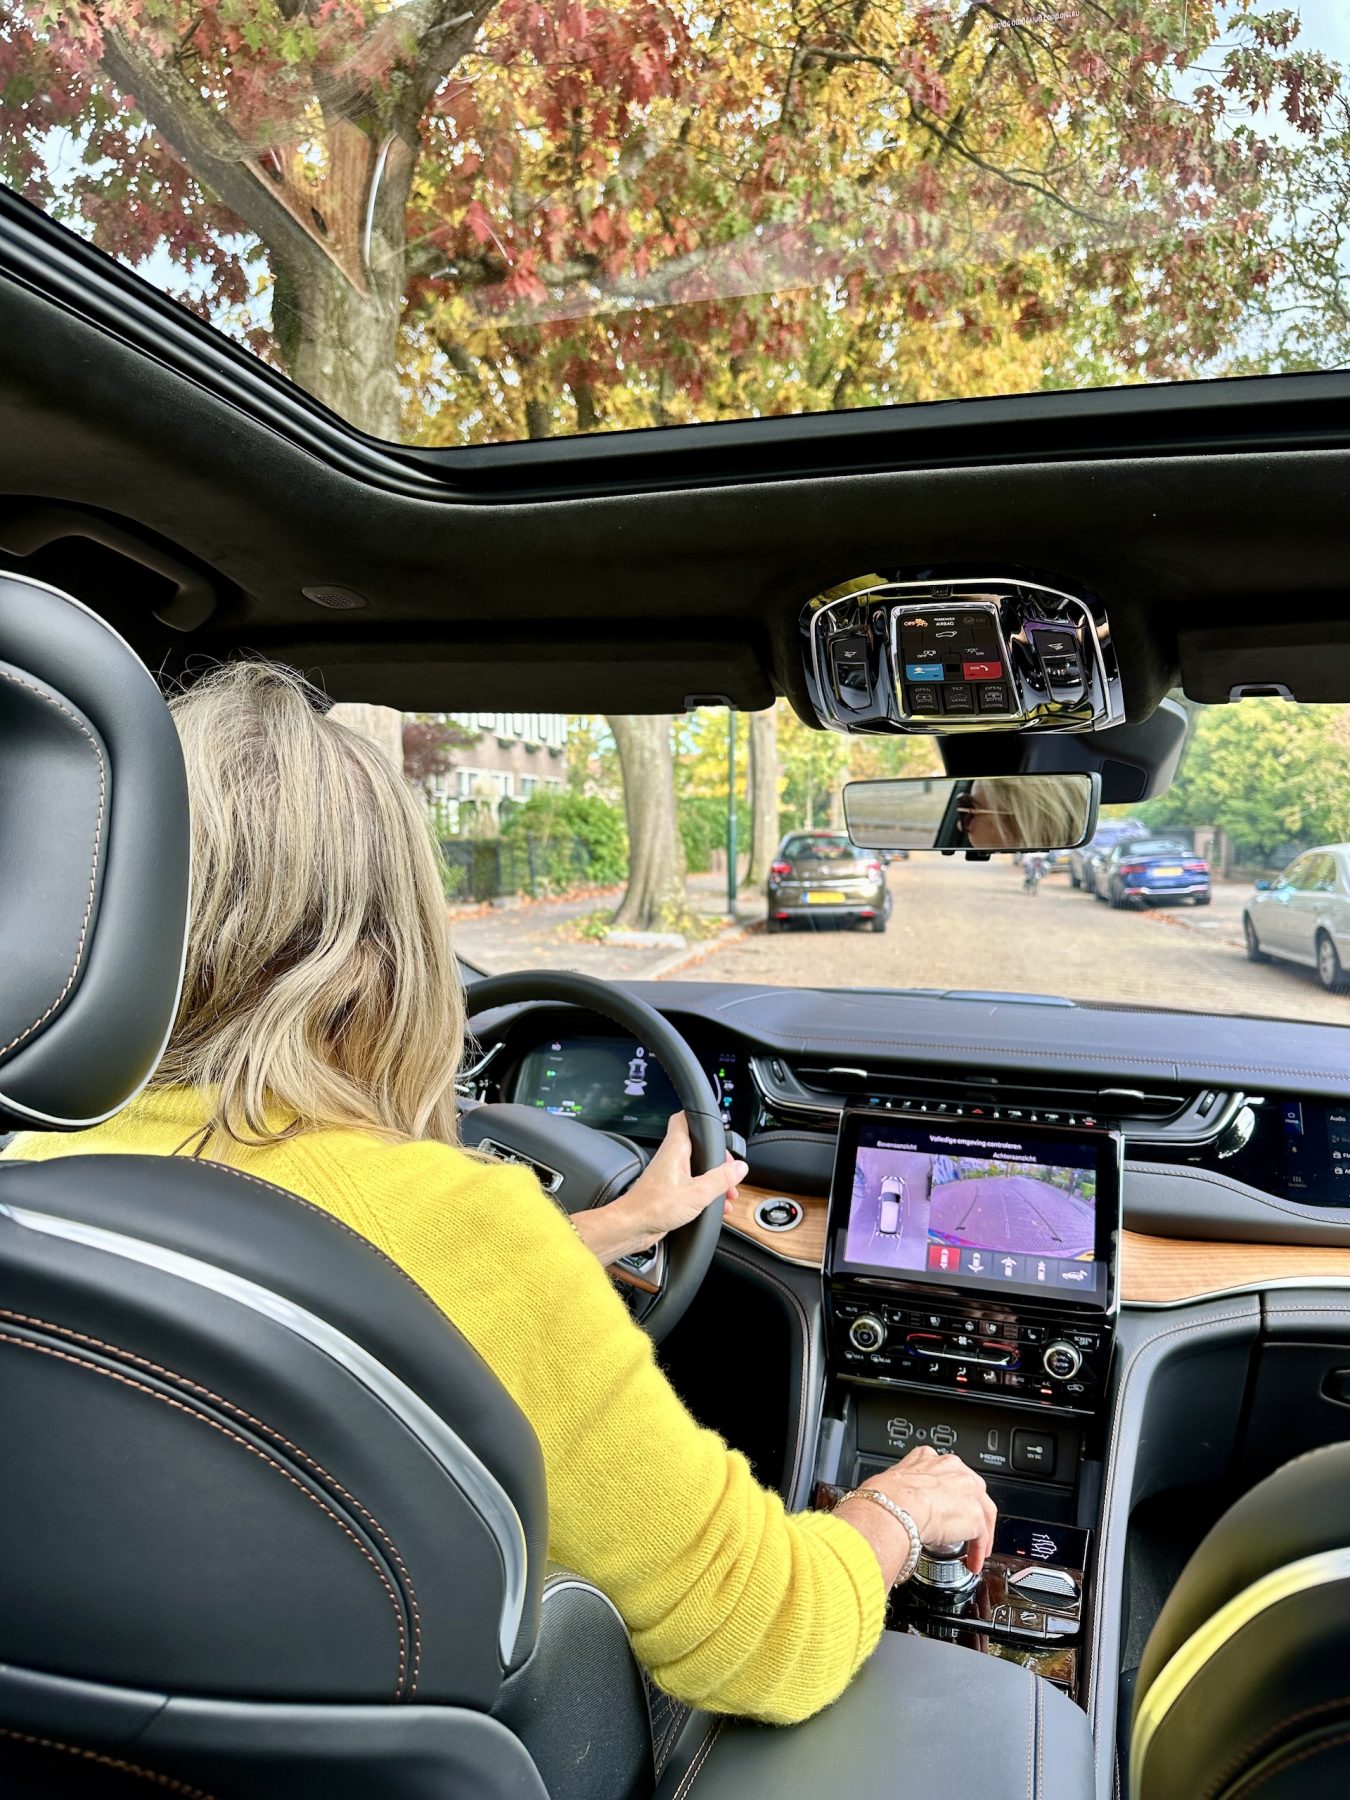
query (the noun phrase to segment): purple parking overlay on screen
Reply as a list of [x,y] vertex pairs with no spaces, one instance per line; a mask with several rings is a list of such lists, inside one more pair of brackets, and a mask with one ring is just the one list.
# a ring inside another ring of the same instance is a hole
[[880,1119],[862,1127],[854,1164],[844,1254],[847,1264],[919,1275],[935,1273],[1074,1292],[1094,1289],[1098,1278],[1095,1264],[1097,1164],[1095,1147],[1070,1142],[1034,1148],[1011,1135],[1005,1140],[961,1137],[959,1130],[911,1129]]

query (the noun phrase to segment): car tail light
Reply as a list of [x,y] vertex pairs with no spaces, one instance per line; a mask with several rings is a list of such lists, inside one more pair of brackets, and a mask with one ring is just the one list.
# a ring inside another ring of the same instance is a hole
[[1118,872],[1123,876],[1137,874],[1145,871],[1148,865],[1141,862],[1122,862],[1119,866]]
[[1209,865],[1205,860],[1187,862],[1183,865],[1186,872],[1195,873],[1209,873]]
[[880,862],[876,861],[869,861],[866,866],[866,871],[868,875],[874,878],[880,878],[882,874],[882,866]]
[[785,861],[774,861],[770,867],[769,875],[780,878],[789,875],[792,871],[792,863]]

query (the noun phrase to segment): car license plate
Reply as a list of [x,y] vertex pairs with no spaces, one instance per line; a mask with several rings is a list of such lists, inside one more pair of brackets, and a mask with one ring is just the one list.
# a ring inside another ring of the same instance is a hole
[[844,904],[847,897],[842,891],[826,890],[809,890],[805,897],[808,904]]
[[1151,873],[1156,876],[1167,878],[1178,877],[1183,873],[1182,868],[1177,865],[1157,866]]

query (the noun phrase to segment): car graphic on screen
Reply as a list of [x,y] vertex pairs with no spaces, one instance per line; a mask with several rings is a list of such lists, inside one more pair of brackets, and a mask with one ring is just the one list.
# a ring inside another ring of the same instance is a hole
[[888,1235],[898,1235],[901,1229],[902,1209],[905,1197],[905,1185],[902,1177],[888,1176],[883,1179],[880,1185],[880,1197],[878,1205],[877,1228],[878,1233]]

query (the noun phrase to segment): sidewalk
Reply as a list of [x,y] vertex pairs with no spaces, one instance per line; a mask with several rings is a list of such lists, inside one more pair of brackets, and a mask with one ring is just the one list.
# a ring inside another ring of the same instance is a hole
[[688,877],[687,892],[691,911],[707,922],[708,935],[680,942],[660,934],[618,934],[616,939],[586,937],[581,928],[590,919],[606,920],[618,906],[623,889],[594,890],[582,896],[555,900],[514,900],[450,913],[452,942],[458,954],[470,965],[490,974],[523,968],[546,967],[591,974],[603,979],[659,979],[672,975],[717,947],[735,940],[764,917],[764,898],[759,889],[739,893],[734,920],[727,912],[725,875],[701,874]]

